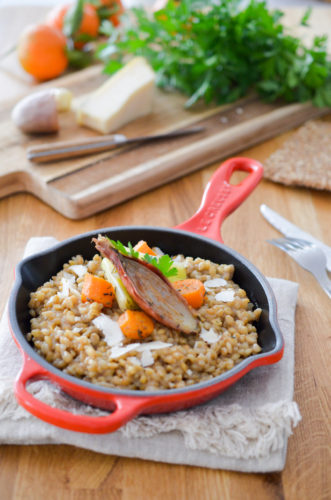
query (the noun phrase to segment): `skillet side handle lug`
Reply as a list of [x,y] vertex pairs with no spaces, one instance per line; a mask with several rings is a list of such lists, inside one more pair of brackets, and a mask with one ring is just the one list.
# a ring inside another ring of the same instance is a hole
[[[223,243],[220,233],[221,226],[224,219],[230,214],[244,201],[257,185],[263,176],[263,166],[256,160],[244,157],[233,157],[222,163],[213,175],[204,192],[201,204],[198,210],[190,219],[175,228],[195,233]],[[230,178],[235,171],[243,171],[249,174],[243,181],[236,185],[230,184]]]
[[69,430],[80,432],[96,434],[100,434],[113,432],[140,413],[144,404],[144,398],[140,401],[134,401],[133,398],[116,397],[112,398],[115,408],[113,412],[105,416],[90,416],[71,413],[67,411],[58,409],[43,402],[34,397],[26,388],[26,384],[32,380],[48,379],[52,381],[47,371],[45,370],[27,355],[25,353],[23,366],[15,381],[14,390],[18,402],[29,412],[38,418],[53,425]]

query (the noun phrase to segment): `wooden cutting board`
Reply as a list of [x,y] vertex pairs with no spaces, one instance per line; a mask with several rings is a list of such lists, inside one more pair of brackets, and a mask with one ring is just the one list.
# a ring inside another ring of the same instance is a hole
[[[77,126],[72,113],[60,114],[61,129],[58,135],[31,138],[20,133],[11,122],[10,115],[14,102],[6,103],[0,111],[0,198],[21,191],[31,192],[68,218],[79,219],[90,215],[219,160],[301,124],[308,119],[319,117],[331,111],[313,107],[310,103],[285,105],[263,103],[253,95],[234,104],[215,108],[200,107],[192,111],[184,110],[185,97],[156,90],[152,115],[136,120],[119,131],[130,137],[158,133],[198,125],[204,126],[205,130],[199,134],[140,146],[127,146],[118,150],[73,160],[35,166],[26,159],[26,147],[49,142],[98,135],[92,131]],[[63,86],[71,89],[76,96],[93,90],[106,79],[98,65],[66,76],[44,86]],[[326,14],[331,19],[331,9],[322,9],[324,25]],[[319,20],[315,17],[316,27]]]

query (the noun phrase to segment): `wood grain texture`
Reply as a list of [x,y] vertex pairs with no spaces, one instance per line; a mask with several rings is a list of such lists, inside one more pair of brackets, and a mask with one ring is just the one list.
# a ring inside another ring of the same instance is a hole
[[[62,117],[62,124],[59,134],[34,138],[28,137],[18,131],[10,119],[11,103],[0,111],[0,196],[10,195],[18,191],[26,191],[35,195],[67,217],[75,219],[86,217],[169,181],[187,174],[223,157],[294,127],[310,118],[324,115],[327,111],[313,106],[309,103],[288,105],[267,104],[250,97],[232,105],[219,108],[188,111],[183,109],[184,99],[180,96],[172,97],[158,90],[155,97],[153,113],[137,120],[117,131],[131,137],[157,134],[194,125],[205,126],[205,132],[193,136],[188,136],[150,144],[127,146],[120,149],[79,158],[71,158],[58,162],[51,162],[44,165],[37,165],[27,160],[27,149],[41,146],[47,141],[50,145],[54,142],[96,137],[94,132],[76,126],[73,114],[68,112]],[[66,86],[75,92],[81,89],[81,81],[87,80],[93,89],[100,80],[100,67],[94,67],[73,75],[66,84],[59,79],[57,85]],[[89,78],[84,75],[87,71]]]
[[[279,234],[259,215],[259,205],[265,202],[291,220],[331,245],[329,229],[330,199],[328,193],[284,187],[264,180],[245,202],[225,221],[222,232],[225,242],[252,261],[266,275],[297,281],[300,285],[297,312],[295,394],[303,419],[289,440],[288,456],[285,470],[279,474],[256,475],[147,462],[142,460],[107,457],[87,451],[64,446],[0,447],[0,491],[6,491],[8,499],[44,498],[47,486],[55,474],[58,479],[56,491],[48,492],[48,498],[109,499],[194,499],[290,499],[300,500],[313,498],[327,500],[331,492],[331,485],[328,473],[330,464],[329,447],[330,440],[329,429],[329,362],[330,350],[327,346],[331,320],[329,300],[312,277],[287,256],[264,241]],[[216,164],[83,221],[69,221],[30,195],[20,194],[0,201],[0,219],[4,258],[0,263],[1,282],[0,287],[1,297],[6,297],[11,286],[13,265],[19,260],[27,238],[33,235],[53,235],[60,239],[92,229],[112,225],[139,224],[173,226],[185,220],[198,208],[203,190],[217,166]],[[242,153],[262,161],[290,134],[285,135]]]
[[[131,137],[156,134],[183,128],[193,124],[203,125],[206,132],[194,136],[172,139],[167,142],[127,147],[86,157],[68,159],[38,166],[27,159],[27,149],[61,141],[82,140],[99,136],[95,132],[76,125],[73,112],[60,114],[60,129],[58,134],[37,136],[27,136],[17,130],[10,117],[15,101],[6,102],[0,110],[0,198],[21,191],[30,192],[70,219],[81,219],[194,171],[204,166],[290,129],[312,118],[326,114],[327,110],[314,107],[310,103],[298,104],[267,104],[252,96],[231,105],[214,108],[201,105],[190,111],[184,109],[185,96],[156,90],[151,114],[134,121],[117,131]],[[94,66],[82,71],[67,75],[47,84],[42,87],[57,86],[69,88],[76,97],[97,88],[107,77],[101,73],[101,66]],[[321,23],[328,17],[331,25],[331,9],[318,11],[310,29],[311,33],[319,32]]]
[[[245,474],[107,456],[67,446],[0,446],[0,500],[7,500],[136,500],[199,500],[203,499],[214,500],[327,500],[331,497],[330,462],[330,326],[331,322],[330,301],[310,274],[302,269],[284,253],[266,243],[266,239],[276,237],[279,233],[270,226],[259,213],[260,204],[265,203],[327,244],[331,245],[330,223],[331,201],[329,193],[301,188],[291,188],[264,180],[249,197],[224,223],[222,233],[225,242],[253,262],[266,275],[296,281],[300,284],[296,317],[295,380],[295,397],[303,418],[290,439],[285,469],[281,473],[265,474]],[[83,220],[69,220],[30,194],[18,194],[0,200],[0,233],[1,237],[0,282],[0,313],[2,313],[13,281],[13,268],[20,258],[27,240],[31,236],[50,235],[63,239],[85,231],[108,226],[139,224],[171,227],[189,218],[199,206],[203,190],[218,165],[214,164]],[[288,132],[274,139],[239,153],[263,161],[292,134]],[[7,88],[0,72],[0,87]]]

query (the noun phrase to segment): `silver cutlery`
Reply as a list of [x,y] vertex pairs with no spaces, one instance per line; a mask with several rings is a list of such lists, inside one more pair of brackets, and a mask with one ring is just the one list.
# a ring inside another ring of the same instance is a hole
[[322,249],[326,256],[327,262],[327,267],[328,271],[331,271],[331,247],[328,246],[321,241],[315,238],[292,223],[264,204],[260,206],[260,210],[262,214],[269,223],[286,237],[294,237],[302,239],[314,243],[318,247]]
[[296,238],[281,238],[277,239],[267,240],[270,243],[284,251],[289,255],[303,268],[313,274],[316,279],[329,298],[331,298],[331,281],[328,277],[326,270],[326,257],[323,251],[318,246],[311,242]]

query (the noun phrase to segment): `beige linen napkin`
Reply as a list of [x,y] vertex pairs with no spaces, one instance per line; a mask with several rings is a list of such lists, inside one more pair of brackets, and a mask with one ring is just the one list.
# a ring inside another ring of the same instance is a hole
[[[283,280],[269,279],[278,303],[278,318],[285,342],[285,351],[282,360],[274,365],[255,368],[227,391],[206,404],[185,411],[168,414],[138,417],[115,432],[104,435],[94,435],[67,431],[41,421],[30,414],[17,404],[13,391],[14,379],[21,365],[21,356],[9,332],[6,312],[0,325],[0,444],[68,444],[106,454],[140,458],[158,461],[248,472],[266,472],[283,470],[286,458],[287,439],[301,418],[297,405],[293,400],[294,362],[294,319],[298,284]],[[75,401],[46,381],[33,382],[29,389],[37,397],[47,403],[76,413],[101,415],[105,413]],[[55,238],[32,238],[26,247],[25,256],[49,247],[56,243]]]

